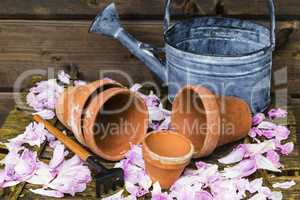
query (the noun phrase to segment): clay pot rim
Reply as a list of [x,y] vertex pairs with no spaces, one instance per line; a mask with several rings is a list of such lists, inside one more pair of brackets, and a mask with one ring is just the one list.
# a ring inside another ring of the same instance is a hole
[[[132,95],[137,99],[143,103],[142,105],[146,111],[145,115],[145,119],[148,125],[149,119],[148,110],[146,105],[144,101],[140,95],[136,92],[130,90],[126,88],[116,87],[115,88],[111,88],[104,91],[93,98],[90,105],[91,105],[93,101],[100,102],[102,102],[97,104],[96,105],[95,110],[97,110],[97,114],[91,116],[91,124],[95,124],[99,111],[105,103],[109,100],[114,96],[121,94],[127,94]],[[108,155],[99,148],[97,144],[95,139],[94,132],[89,129],[84,131],[83,135],[85,140],[87,144],[95,153],[99,155],[103,158],[107,160],[113,161],[117,161],[123,159],[126,153],[130,150],[122,152],[121,154],[112,156]],[[144,137],[140,137],[136,144],[140,144],[143,141]],[[83,118],[83,125],[84,123],[85,125],[86,121],[85,115]],[[146,134],[148,128],[146,124],[144,132]],[[105,98],[101,97],[99,97],[105,93]],[[89,109],[89,105],[86,109],[87,110]],[[102,99],[101,101],[98,99]]]
[[[81,109],[80,115],[78,112],[78,118],[80,125],[78,128],[79,129],[74,129],[73,132],[76,138],[79,142],[85,146],[87,146],[87,142],[86,142],[82,128],[83,126],[82,120],[84,116],[85,111],[88,106],[90,102],[89,99],[94,97],[90,96],[100,88],[102,88],[106,86],[111,85],[114,87],[118,87],[122,88],[125,86],[123,86],[119,83],[113,80],[109,79],[102,79],[91,82],[85,85],[75,86],[72,87],[75,92],[80,92],[82,89],[90,91],[88,96],[84,96],[83,101],[82,99],[83,103],[81,104],[80,111]],[[77,117],[74,118],[77,119]]]
[[[158,161],[162,164],[173,165],[180,165],[188,163],[191,159],[194,153],[194,147],[191,141],[186,137],[174,131],[168,130],[161,130],[159,131],[153,131],[147,134],[143,141],[143,146],[145,150],[151,159]],[[147,138],[155,134],[172,134],[177,136],[181,138],[190,144],[190,151],[184,155],[183,156],[173,157],[162,156],[152,151],[146,142]]]
[[[184,91],[190,90],[195,93],[199,96],[202,102],[204,109],[207,110],[212,111],[208,109],[209,105],[208,104],[214,104],[212,105],[218,109],[215,109],[215,114],[211,113],[207,115],[206,114],[206,118],[207,124],[211,124],[208,122],[212,122],[215,120],[221,122],[221,114],[219,110],[219,106],[217,102],[217,96],[213,93],[207,88],[203,86],[197,85],[187,85],[180,89],[180,90],[176,95],[173,102],[171,114],[171,124],[174,120],[174,114],[175,116],[174,107],[174,101],[181,96]],[[220,137],[221,133],[221,127],[220,123],[215,123],[216,128],[212,131],[209,127],[206,135],[205,133],[205,135],[202,147],[201,147],[200,151],[196,151],[196,147],[194,153],[193,158],[197,158],[208,155],[213,152],[218,145],[218,141]],[[205,100],[204,102],[202,96],[205,95],[211,95],[214,99],[210,99],[208,103]]]

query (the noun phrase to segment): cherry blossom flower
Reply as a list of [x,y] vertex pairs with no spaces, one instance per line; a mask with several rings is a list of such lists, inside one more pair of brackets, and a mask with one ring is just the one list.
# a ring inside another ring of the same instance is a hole
[[61,93],[63,92],[64,88],[57,83],[56,79],[48,79],[50,80],[38,82],[35,87],[31,88],[29,92],[26,97],[27,103],[30,106],[35,110],[37,111],[41,111],[45,109],[48,109],[53,110],[55,107],[58,98]]
[[172,199],[167,192],[162,192],[161,189],[159,182],[155,182],[153,185],[153,188],[151,194],[152,197],[151,200],[172,200]]
[[274,119],[283,118],[287,117],[287,111],[283,109],[279,108],[273,108],[275,109],[270,109],[272,110],[268,111],[268,116],[270,119]]
[[68,85],[69,83],[70,85],[70,75],[66,73],[62,70],[58,72],[58,80],[63,83]]
[[23,134],[21,134],[14,138],[10,140],[8,144],[6,144],[9,150],[11,151],[15,150],[15,151],[20,149],[23,144],[28,144],[31,146],[39,146],[46,140],[51,141],[55,139],[45,128],[43,124],[34,122],[31,122],[26,128]]
[[277,147],[283,155],[288,155],[293,151],[294,147],[294,146],[293,142],[289,142],[283,145],[279,144]]
[[252,119],[252,126],[254,126],[258,125],[265,119],[265,115],[262,113],[257,113]]
[[158,97],[151,91],[149,95],[145,95],[137,91],[143,86],[139,84],[135,84],[129,89],[132,91],[138,92],[144,100],[146,105],[148,109],[150,121],[149,127],[154,130],[167,130],[171,128],[171,112],[163,108],[163,106]]

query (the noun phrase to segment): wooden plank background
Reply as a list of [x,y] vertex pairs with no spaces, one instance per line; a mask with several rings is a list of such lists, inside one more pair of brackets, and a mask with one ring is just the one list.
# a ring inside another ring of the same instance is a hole
[[[92,19],[98,11],[104,8],[112,0],[4,0],[0,0],[0,92],[12,92],[15,82],[21,74],[30,69],[39,69],[48,70],[49,74],[53,69],[57,70],[71,64],[77,65],[83,77],[88,80],[93,80],[99,78],[99,74],[105,70],[120,70],[129,74],[134,82],[153,81],[158,81],[146,67],[115,40],[106,37],[88,33],[87,31]],[[273,61],[274,73],[278,70],[286,70],[288,77],[280,76],[284,80],[278,85],[274,84],[273,90],[286,89],[291,97],[296,98],[300,97],[300,64],[300,31],[299,27],[300,17],[300,0],[275,0],[277,15],[277,48],[275,52]],[[219,15],[255,20],[268,25],[269,19],[266,0],[174,0],[172,6],[173,20],[194,16]],[[164,0],[114,0],[121,16],[121,20],[127,30],[140,40],[159,46],[163,46],[162,23]],[[122,82],[127,82],[124,77],[114,74],[107,75]]]
[[[73,19],[91,19],[97,11],[105,7],[109,3],[113,0],[29,0],[1,0],[0,15],[1,18],[12,18],[17,19],[30,18],[41,19],[39,18],[66,19],[66,18]],[[264,17],[268,15],[267,8],[267,0],[185,0],[174,0],[172,6],[174,15],[182,15],[183,13],[201,15],[212,15],[217,14],[251,16],[262,16]],[[114,0],[118,8],[119,13],[122,17],[126,17],[134,19],[139,18],[147,19],[160,17],[163,15],[164,5],[164,0]],[[279,18],[296,18],[300,16],[299,10],[300,2],[297,0],[275,0],[276,6],[276,11]]]

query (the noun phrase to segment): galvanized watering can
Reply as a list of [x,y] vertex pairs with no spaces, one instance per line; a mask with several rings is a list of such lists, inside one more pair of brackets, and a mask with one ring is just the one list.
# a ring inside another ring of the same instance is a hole
[[268,0],[269,10],[271,17],[271,28],[251,22],[243,20],[218,17],[201,17],[179,22],[171,26],[170,23],[170,8],[171,0],[167,0],[165,8],[164,29],[165,50],[166,58],[164,62],[158,57],[159,49],[147,44],[138,41],[121,27],[118,14],[113,3],[107,6],[94,20],[90,28],[90,32],[95,32],[116,38],[147,66],[154,73],[163,81],[168,84],[168,97],[171,102],[179,89],[187,84],[200,85],[207,87],[218,95],[226,95],[239,97],[247,101],[251,108],[253,113],[264,111],[268,106],[270,102],[270,87],[271,77],[272,55],[275,45],[275,10],[273,0]]

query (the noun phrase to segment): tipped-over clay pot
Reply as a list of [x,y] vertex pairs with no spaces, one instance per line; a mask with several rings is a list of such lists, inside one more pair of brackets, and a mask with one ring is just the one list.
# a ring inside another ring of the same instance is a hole
[[251,112],[247,103],[239,98],[229,96],[219,97],[215,95],[205,87],[188,85],[180,90],[177,94],[173,102],[171,119],[172,123],[172,127],[176,129],[179,133],[184,135],[192,141],[195,148],[194,158],[204,157],[212,153],[216,147],[225,144],[239,140],[247,135],[251,127]]
[[82,131],[81,124],[82,119],[84,112],[92,98],[97,95],[97,94],[110,88],[117,87],[122,87],[121,84],[109,79],[101,79],[103,80],[98,80],[88,84],[80,86],[72,87],[67,88],[59,98],[56,107],[56,114],[60,122],[68,128],[72,130],[76,138],[81,144],[86,145]]
[[116,88],[118,87],[108,89],[100,93],[92,99],[86,110],[83,120],[83,129],[85,141],[90,149],[96,154],[105,159],[113,161],[122,159],[129,150],[132,145],[141,143],[147,132],[149,119],[148,116],[148,111],[143,99],[142,99],[138,93],[129,90],[125,88]]
[[179,178],[185,167],[189,164],[193,154],[194,150],[192,143],[189,139],[184,136],[173,131],[155,131],[148,134],[143,141],[142,146],[143,157],[145,161],[145,166],[146,172],[151,178],[153,182],[158,181],[163,189],[168,189]]

